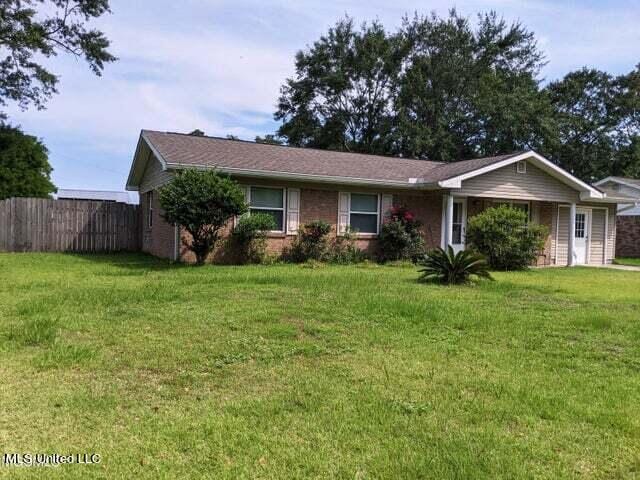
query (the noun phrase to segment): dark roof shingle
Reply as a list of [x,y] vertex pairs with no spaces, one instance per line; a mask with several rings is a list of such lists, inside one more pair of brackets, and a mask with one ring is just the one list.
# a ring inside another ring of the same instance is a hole
[[300,148],[208,137],[150,131],[142,131],[145,137],[169,165],[221,167],[268,172],[282,172],[307,175],[344,177],[385,181],[408,182],[409,178],[421,178],[443,164],[437,162],[354,153],[330,151],[307,148]]
[[142,134],[167,163],[171,167],[187,166],[214,167],[254,171],[335,177],[343,177],[366,180],[409,183],[410,179],[415,179],[419,182],[432,183],[451,178],[519,155],[524,152],[518,152],[505,155],[448,163],[384,156],[265,144],[211,137],[144,130]]

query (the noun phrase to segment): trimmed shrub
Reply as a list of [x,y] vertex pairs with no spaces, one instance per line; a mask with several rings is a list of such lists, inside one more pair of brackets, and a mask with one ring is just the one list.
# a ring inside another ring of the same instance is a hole
[[406,207],[398,206],[394,206],[390,211],[388,216],[383,223],[379,240],[379,258],[382,262],[402,260],[410,260],[414,262],[424,254],[425,244],[420,229],[422,225]]
[[293,262],[300,263],[310,260],[323,261],[327,260],[329,243],[327,237],[331,230],[331,225],[324,221],[320,220],[315,220],[299,227],[298,234],[292,243],[291,247],[285,252],[284,257],[285,259]]
[[466,234],[467,244],[476,251],[484,255],[492,268],[498,270],[522,270],[533,264],[543,249],[549,230],[544,226],[530,223],[526,212],[504,205],[496,207],[490,208],[471,218],[468,222]]
[[207,171],[195,170],[183,170],[168,183],[159,190],[159,201],[164,212],[163,217],[169,224],[182,226],[192,237],[192,241],[184,245],[194,253],[197,265],[202,265],[215,247],[220,235],[220,231],[230,219],[247,211],[244,194],[235,181],[228,176],[212,170]]
[[240,218],[232,234],[233,241],[238,253],[238,259],[240,263],[261,263],[265,260],[266,244],[266,238],[267,232],[275,229],[276,225],[273,216],[262,213],[255,213],[248,216],[244,216]]
[[479,278],[484,278],[492,280],[489,270],[489,266],[484,257],[480,254],[467,250],[460,251],[456,254],[450,245],[445,251],[439,247],[423,257],[418,263],[423,268],[419,270],[420,276],[419,281],[429,281],[446,284],[461,284],[469,282],[471,276],[475,276]]

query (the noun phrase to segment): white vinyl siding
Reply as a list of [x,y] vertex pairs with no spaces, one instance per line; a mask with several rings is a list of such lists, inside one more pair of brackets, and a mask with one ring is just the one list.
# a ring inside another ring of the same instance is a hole
[[[612,263],[614,257],[615,245],[615,215],[614,208],[609,207],[606,211],[603,207],[590,206],[583,207],[591,210],[591,231],[588,232],[589,238],[589,256],[588,260],[589,264],[607,264]],[[570,211],[569,206],[563,205],[559,205],[557,209],[558,214],[552,223],[552,228],[555,227],[556,231],[552,231],[552,252],[555,252],[555,265],[566,265],[568,260],[569,215]],[[607,232],[605,241],[604,231]],[[577,208],[582,208],[579,204]]]
[[567,265],[568,261],[568,251],[569,229],[569,224],[570,208],[566,206],[559,206],[558,210],[557,225],[556,261],[556,265]]
[[607,221],[608,228],[607,235],[606,256],[605,263],[609,264],[612,263],[615,256],[616,232],[616,215],[615,208],[611,207],[608,210],[608,223]]
[[579,199],[579,192],[559,181],[528,162],[526,173],[517,173],[516,163],[463,181],[460,194],[477,197],[504,198],[512,200],[534,200],[552,202],[562,202],[577,203]]
[[592,227],[590,239],[589,252],[589,264],[602,264],[606,262],[605,253],[605,235],[606,215],[606,211],[602,209],[593,209],[591,223]]
[[162,166],[153,154],[150,154],[145,170],[140,181],[139,188],[140,195],[149,191],[154,190],[168,183],[173,177],[173,173],[162,169]]

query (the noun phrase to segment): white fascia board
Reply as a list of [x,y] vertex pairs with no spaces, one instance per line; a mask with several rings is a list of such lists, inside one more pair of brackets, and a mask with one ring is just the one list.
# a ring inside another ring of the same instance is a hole
[[138,191],[138,186],[133,184],[133,178],[137,168],[139,164],[139,158],[141,146],[143,141],[142,134],[139,137],[134,154],[132,161],[130,171],[126,183],[125,189],[128,191]]
[[627,204],[619,204],[619,206],[616,213],[618,214],[626,211],[640,207],[640,202],[635,202],[637,203]]
[[618,181],[612,178],[614,177],[609,176],[594,183],[594,186],[598,186],[603,184],[609,181],[613,181],[617,182]]
[[137,168],[142,168],[146,167],[146,161],[143,165],[140,157],[140,150],[142,145],[145,144],[151,151],[160,163],[163,171],[167,170],[168,166],[167,162],[148,139],[143,130],[140,134],[132,163],[132,166],[126,184],[126,190],[131,191],[139,191],[138,185],[133,185],[133,178]]
[[529,151],[521,154],[463,174],[437,183],[442,188],[461,188],[463,181],[498,169],[518,162],[522,160],[531,160],[544,171],[559,180],[581,191],[581,200],[604,198],[604,194],[562,169],[534,151]]
[[224,167],[216,165],[205,166],[175,163],[167,163],[167,169],[199,169],[203,170],[214,169],[220,172],[243,177],[261,177],[280,180],[284,180],[308,182],[327,183],[367,186],[380,186],[392,188],[414,189],[429,186],[419,183],[410,183],[409,180],[405,181],[399,181],[372,179],[354,177],[332,176],[275,171],[270,171]]

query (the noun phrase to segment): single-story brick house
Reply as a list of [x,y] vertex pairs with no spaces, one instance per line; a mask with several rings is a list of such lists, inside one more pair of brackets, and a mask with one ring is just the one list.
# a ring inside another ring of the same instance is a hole
[[611,176],[594,183],[598,188],[613,195],[629,197],[630,201],[626,204],[620,204],[618,207],[616,223],[617,227],[616,256],[621,257],[640,257],[640,204],[638,199],[640,198],[640,179]]
[[358,230],[358,246],[373,253],[385,212],[393,205],[406,205],[424,223],[423,234],[427,245],[431,247],[450,245],[457,250],[465,248],[466,219],[493,205],[507,203],[528,212],[531,220],[547,226],[550,232],[543,252],[537,262],[541,265],[609,264],[614,258],[616,238],[616,209],[620,199],[583,182],[533,151],[448,163],[273,145],[209,137],[146,130],[141,132],[126,188],[139,192],[143,215],[142,250],[157,256],[176,260],[193,261],[183,244],[185,234],[162,219],[156,191],[182,169],[216,169],[232,176],[244,189],[251,212],[267,212],[275,217],[278,228],[269,234],[268,247],[271,252],[278,252],[291,242],[301,224],[318,219],[332,224],[334,235],[339,235],[349,228]]

